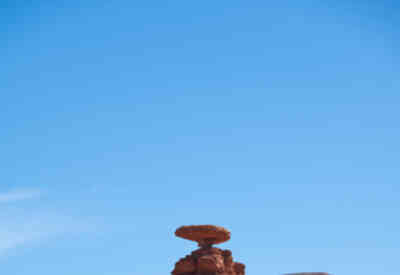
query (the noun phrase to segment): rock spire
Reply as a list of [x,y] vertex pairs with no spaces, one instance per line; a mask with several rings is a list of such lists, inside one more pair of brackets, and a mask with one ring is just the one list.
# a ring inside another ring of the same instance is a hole
[[190,254],[176,262],[172,275],[245,275],[245,266],[244,264],[233,261],[232,252],[229,250],[224,250],[211,246],[230,240],[230,232],[226,229],[222,227],[211,225],[193,225],[191,226],[182,226],[176,230],[175,235],[182,238],[197,242],[200,248],[194,251]]

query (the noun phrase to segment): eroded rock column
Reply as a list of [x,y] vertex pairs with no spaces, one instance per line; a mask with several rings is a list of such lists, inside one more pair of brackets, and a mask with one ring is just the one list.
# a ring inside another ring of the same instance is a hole
[[233,261],[232,252],[229,250],[223,250],[212,246],[227,241],[230,239],[230,232],[226,229],[222,227],[211,225],[198,225],[196,226],[183,226],[177,229],[175,235],[182,238],[197,242],[200,248],[185,257],[180,259],[175,265],[172,275],[245,275],[245,266],[244,264]]

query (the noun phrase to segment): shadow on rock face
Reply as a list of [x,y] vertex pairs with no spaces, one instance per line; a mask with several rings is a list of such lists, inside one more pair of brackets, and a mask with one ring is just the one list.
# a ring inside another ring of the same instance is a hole
[[181,259],[175,264],[175,268],[172,272],[173,275],[218,275],[245,275],[245,265],[241,263],[235,262],[233,260],[232,254],[230,250],[222,250],[218,248],[212,247],[214,248],[206,249],[202,248],[194,251],[189,255]]
[[176,236],[195,241],[199,243],[200,248],[185,257],[180,259],[175,265],[172,275],[245,275],[245,265],[233,261],[232,252],[229,250],[224,250],[211,246],[214,244],[223,242],[229,240],[230,236],[230,232],[224,228],[210,225],[203,225],[199,226],[188,226],[180,227],[176,232]]

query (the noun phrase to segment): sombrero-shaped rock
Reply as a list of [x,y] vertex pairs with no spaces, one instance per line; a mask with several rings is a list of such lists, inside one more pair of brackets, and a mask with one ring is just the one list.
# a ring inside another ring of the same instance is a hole
[[207,245],[217,244],[222,243],[230,239],[230,232],[226,229],[222,227],[218,226],[210,225],[192,225],[190,226],[183,226],[178,228],[175,233],[176,236],[189,240],[198,242],[200,246]]

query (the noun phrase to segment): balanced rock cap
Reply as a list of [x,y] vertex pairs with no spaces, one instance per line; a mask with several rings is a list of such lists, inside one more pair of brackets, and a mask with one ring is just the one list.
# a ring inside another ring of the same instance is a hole
[[222,227],[213,225],[193,225],[189,226],[181,226],[175,231],[175,235],[182,238],[193,241],[198,242],[199,246],[209,245],[222,243],[228,241],[230,238],[230,232],[226,229]]

